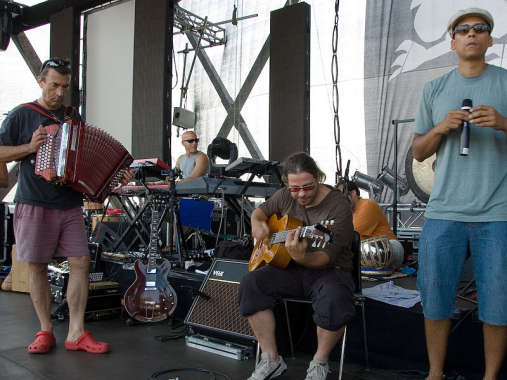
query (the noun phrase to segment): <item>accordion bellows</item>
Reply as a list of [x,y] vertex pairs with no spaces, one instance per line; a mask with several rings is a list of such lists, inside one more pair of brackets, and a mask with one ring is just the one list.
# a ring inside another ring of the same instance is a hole
[[36,155],[35,174],[39,175],[47,181],[54,183],[64,183],[69,185],[75,190],[83,193],[92,200],[102,202],[121,179],[124,171],[133,161],[132,157],[122,144],[107,133],[97,128],[75,121],[67,121],[61,125],[55,124],[47,126],[48,138],[40,147]]

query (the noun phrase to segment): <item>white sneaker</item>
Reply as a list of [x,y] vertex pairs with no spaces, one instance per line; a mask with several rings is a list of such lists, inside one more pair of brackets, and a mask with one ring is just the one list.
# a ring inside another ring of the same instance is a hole
[[329,365],[327,362],[312,360],[309,365],[307,372],[307,374],[305,380],[325,380],[329,371]]
[[287,366],[282,357],[280,355],[278,360],[274,361],[270,359],[269,353],[261,353],[261,359],[256,366],[254,371],[250,377],[246,380],[265,380],[274,378],[279,376],[283,374],[287,370]]

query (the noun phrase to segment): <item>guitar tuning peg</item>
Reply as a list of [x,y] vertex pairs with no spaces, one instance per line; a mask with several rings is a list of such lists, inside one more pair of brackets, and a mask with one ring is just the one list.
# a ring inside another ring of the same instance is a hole
[[326,246],[327,244],[327,242],[324,241],[322,245],[323,250]]
[[316,247],[316,243],[317,242],[313,241],[311,247],[314,248]]
[[335,220],[334,219],[330,221],[330,224],[333,225],[335,224]]

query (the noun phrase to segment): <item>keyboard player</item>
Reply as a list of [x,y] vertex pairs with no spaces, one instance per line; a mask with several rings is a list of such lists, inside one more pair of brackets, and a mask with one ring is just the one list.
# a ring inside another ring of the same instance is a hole
[[185,154],[178,157],[175,167],[179,168],[182,172],[183,179],[178,182],[183,182],[208,175],[210,169],[209,160],[206,154],[197,149],[199,140],[194,131],[187,131],[182,134],[182,144],[185,149]]

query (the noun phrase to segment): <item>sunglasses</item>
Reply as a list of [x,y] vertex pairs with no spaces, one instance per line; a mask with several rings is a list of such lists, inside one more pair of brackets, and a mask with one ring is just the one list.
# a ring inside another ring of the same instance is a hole
[[196,139],[193,139],[183,140],[185,142],[191,143],[189,144],[196,142],[194,143],[198,143],[199,142],[199,138],[194,138]]
[[42,73],[46,67],[56,68],[63,67],[69,67],[70,63],[71,62],[61,59],[48,59],[50,60],[46,60],[42,65],[41,72]]
[[305,192],[310,191],[312,191],[315,187],[314,183],[309,185],[300,186],[288,187],[288,188],[291,193],[298,193],[301,191]]
[[481,33],[484,32],[489,32],[491,31],[491,27],[487,24],[483,23],[476,23],[478,24],[471,25],[467,24],[463,24],[459,25],[454,28],[454,34],[458,33],[461,34],[466,34],[473,28],[475,32]]

